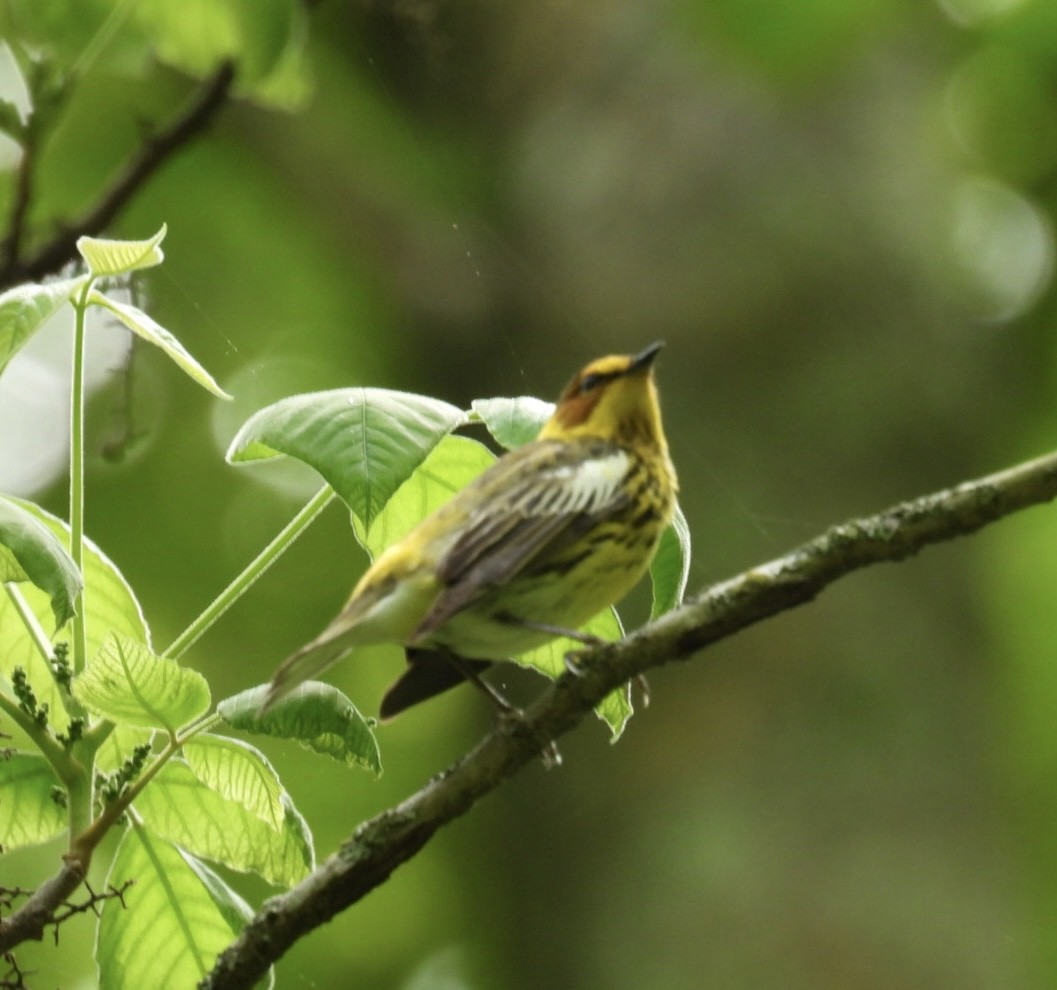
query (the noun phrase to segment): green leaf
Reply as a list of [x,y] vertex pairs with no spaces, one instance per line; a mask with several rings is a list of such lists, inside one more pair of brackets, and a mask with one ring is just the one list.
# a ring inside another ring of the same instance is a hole
[[545,422],[549,419],[555,408],[554,404],[532,397],[498,398],[473,400],[471,410],[479,417],[495,440],[507,449],[514,449],[535,439]]
[[281,829],[284,816],[282,797],[283,790],[278,775],[260,751],[246,743],[239,740],[206,734],[202,734],[187,742],[182,749],[182,753],[190,768],[201,782],[226,798],[236,802],[277,830]]
[[163,350],[182,370],[198,384],[219,398],[230,399],[230,395],[223,390],[212,377],[190,354],[170,331],[161,326],[151,317],[134,306],[117,302],[93,289],[89,298],[91,303],[110,311],[132,332]]
[[159,265],[165,258],[160,245],[167,232],[167,227],[164,223],[159,231],[150,239],[133,241],[100,239],[84,236],[77,239],[76,248],[87,264],[92,275],[96,277],[119,275]]
[[[210,895],[221,914],[230,926],[233,932],[238,932],[254,915],[252,907],[202,860],[181,849],[181,855],[197,876]],[[270,979],[269,986],[274,982]]]
[[405,536],[423,519],[438,508],[495,462],[495,456],[479,442],[466,437],[445,436],[396,492],[367,529],[354,518],[354,530],[357,538],[373,558]]
[[124,893],[124,905],[116,899],[108,899],[102,907],[95,949],[100,986],[113,990],[141,990],[145,987],[194,987],[212,967],[217,956],[241,930],[250,908],[206,866],[147,828],[135,827],[125,832],[113,859],[106,883],[119,890],[132,881]]
[[19,847],[43,843],[60,834],[67,827],[66,811],[52,799],[52,792],[59,782],[45,759],[41,755],[15,752],[4,758],[0,757],[0,851],[7,852]]
[[300,686],[297,691],[278,702],[263,715],[258,712],[268,690],[268,685],[260,685],[223,700],[217,706],[217,713],[233,728],[261,735],[295,740],[307,748],[350,766],[359,766],[377,775],[381,773],[380,753],[377,742],[368,722],[345,695],[333,686],[316,681],[309,681]]
[[77,292],[87,282],[87,276],[42,284],[30,284],[19,286],[0,295],[0,373],[6,367],[12,357],[43,324]]
[[677,505],[671,522],[662,535],[650,568],[650,574],[653,592],[651,618],[654,619],[681,604],[688,580],[691,551],[691,539],[688,525],[681,508]]
[[306,824],[286,794],[282,794],[283,818],[281,828],[275,829],[238,802],[227,799],[203,783],[185,762],[174,758],[165,765],[136,799],[134,807],[151,830],[191,852],[241,872],[255,872],[271,883],[287,887],[303,878],[314,867],[314,857],[311,835]]
[[[565,654],[583,650],[585,645],[561,636],[515,659],[518,664],[536,669],[550,678],[555,679],[565,673]],[[608,694],[595,709],[597,715],[609,726],[613,743],[620,738],[633,712],[629,685],[625,685]],[[581,628],[583,632],[608,641],[617,641],[623,637],[623,627],[615,609],[609,608],[595,616]]]
[[[233,933],[239,932],[254,915],[252,907],[214,871],[204,862],[181,849],[181,855],[197,876],[209,894],[221,915],[231,927]],[[262,985],[265,990],[272,990],[275,984],[274,968],[270,967]]]
[[246,422],[231,443],[227,456],[232,464],[264,459],[284,454],[298,458],[316,469],[368,529],[391,497],[442,438],[465,420],[462,412],[450,404],[426,396],[374,388],[351,388],[292,396],[262,409]]
[[[135,596],[118,569],[91,541],[86,539],[83,563],[84,594],[81,605],[85,613],[88,655],[93,656],[101,647],[104,639],[110,631],[149,645],[149,631]],[[64,710],[57,685],[8,595],[0,593],[0,671],[9,676],[17,665],[25,670],[39,702],[49,704],[53,726],[58,730],[64,728]],[[68,525],[29,501],[10,499],[38,520],[65,545],[69,545]],[[19,589],[42,627],[51,622],[53,617],[49,595],[34,586],[26,584]]]
[[49,596],[56,629],[60,628],[75,614],[75,602],[82,586],[81,577],[71,557],[56,535],[34,516],[15,502],[0,495],[0,582],[30,582]]
[[148,648],[133,640],[112,634],[104,642],[101,649],[89,662],[85,671],[74,681],[74,695],[90,710],[117,723],[147,728],[160,728],[172,733],[208,709],[211,700],[208,685],[202,675],[171,660],[154,655]]

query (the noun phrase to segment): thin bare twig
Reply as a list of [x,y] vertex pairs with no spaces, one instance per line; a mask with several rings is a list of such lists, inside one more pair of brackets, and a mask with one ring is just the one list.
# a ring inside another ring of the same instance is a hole
[[79,887],[85,878],[85,869],[79,861],[65,861],[57,873],[38,887],[23,905],[9,917],[0,921],[0,953],[5,953],[23,942],[30,940],[41,940],[47,927],[54,922],[55,913],[65,905],[68,899]]
[[5,972],[0,976],[0,990],[28,990],[28,986],[25,982],[26,972],[20,969],[14,956],[10,953],[3,953],[2,959],[7,968]]
[[234,62],[225,61],[201,87],[186,107],[167,125],[148,137],[95,203],[79,219],[61,224],[58,233],[28,258],[21,260],[8,249],[8,256],[0,270],[0,289],[55,274],[76,257],[76,240],[83,235],[97,235],[105,229],[128,202],[161,166],[208,125],[228,100],[235,78]]
[[136,883],[134,879],[127,879],[119,888],[109,884],[105,891],[98,893],[85,881],[84,885],[88,891],[89,896],[85,901],[78,903],[70,901],[64,902],[61,909],[54,912],[50,922],[53,927],[54,940],[57,946],[59,939],[59,926],[77,914],[91,912],[98,917],[100,904],[108,900],[118,900],[123,908],[127,907],[124,896],[127,890]]
[[1057,453],[976,480],[895,506],[880,514],[835,526],[792,552],[714,586],[622,642],[583,653],[581,674],[566,674],[519,720],[506,720],[457,763],[398,806],[361,825],[342,847],[297,886],[265,903],[198,986],[202,990],[233,990],[252,987],[293,943],[383,883],[395,868],[413,857],[441,827],[468,810],[480,798],[541,754],[550,742],[579,723],[610,690],[653,667],[681,658],[766,618],[810,600],[842,576],[877,563],[901,560],[932,544],[965,535],[1028,506],[1057,498]]

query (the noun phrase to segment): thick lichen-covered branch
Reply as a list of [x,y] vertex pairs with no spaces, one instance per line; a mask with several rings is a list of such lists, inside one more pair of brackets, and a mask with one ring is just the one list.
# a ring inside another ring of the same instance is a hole
[[412,858],[440,827],[467,811],[480,798],[544,752],[552,741],[579,723],[609,691],[633,677],[668,662],[683,658],[766,618],[809,601],[842,576],[877,563],[899,561],[928,546],[968,534],[1028,506],[1057,498],[1057,454],[1051,454],[975,481],[899,504],[879,514],[837,525],[789,553],[711,587],[622,642],[594,649],[584,657],[582,673],[565,675],[519,719],[504,721],[458,762],[398,806],[361,825],[349,839],[310,876],[289,891],[266,902],[201,983],[203,990],[251,988],[293,943],[383,883],[395,868]]

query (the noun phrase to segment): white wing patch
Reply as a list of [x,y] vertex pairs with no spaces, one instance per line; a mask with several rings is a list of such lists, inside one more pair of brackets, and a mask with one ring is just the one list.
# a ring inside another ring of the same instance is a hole
[[603,457],[585,461],[575,465],[568,465],[548,472],[549,481],[546,487],[546,494],[537,504],[518,506],[530,515],[542,515],[592,512],[600,509],[618,497],[622,491],[622,481],[629,469],[630,457],[621,450]]

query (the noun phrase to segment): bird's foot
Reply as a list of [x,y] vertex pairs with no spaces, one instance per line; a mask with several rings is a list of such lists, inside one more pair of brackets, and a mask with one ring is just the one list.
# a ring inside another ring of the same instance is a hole
[[569,650],[563,656],[563,663],[565,668],[568,673],[576,677],[581,677],[585,672],[582,659],[587,651],[583,650]]
[[632,683],[638,690],[642,708],[644,709],[649,707],[651,700],[651,693],[649,683],[645,674],[639,674],[634,679]]

